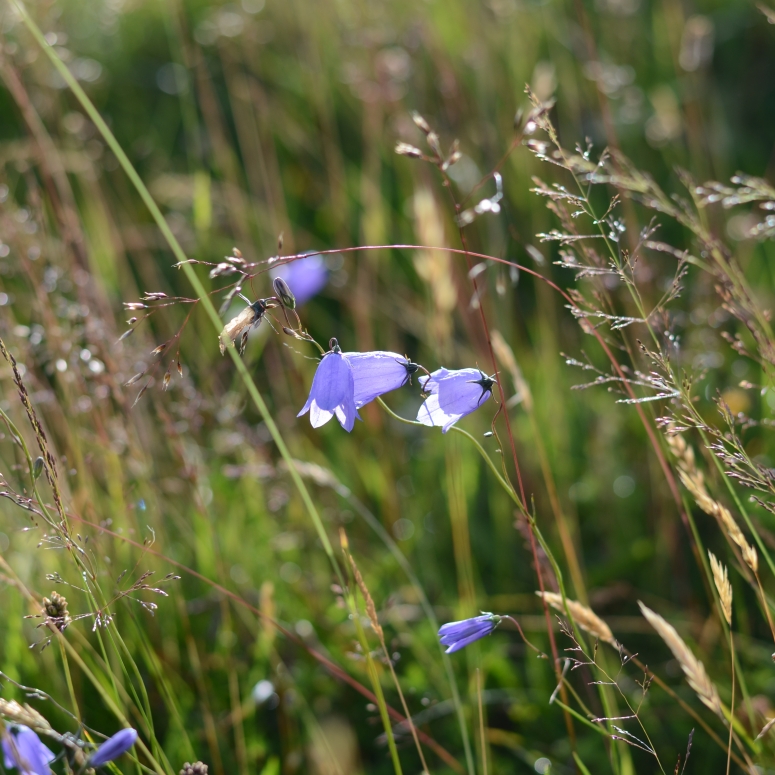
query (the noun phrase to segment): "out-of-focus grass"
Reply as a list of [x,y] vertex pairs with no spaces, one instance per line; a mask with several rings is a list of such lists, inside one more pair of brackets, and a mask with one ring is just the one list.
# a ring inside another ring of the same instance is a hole
[[[464,157],[451,171],[463,194],[502,157],[528,81],[541,98],[557,97],[553,116],[564,144],[616,145],[671,192],[679,190],[677,164],[701,180],[768,172],[771,162],[773,32],[759,11],[739,3],[703,4],[687,12],[671,2],[528,3],[280,2],[234,4],[118,2],[40,4],[36,19],[111,126],[191,258],[217,261],[236,244],[250,261],[273,256],[281,232],[284,252],[402,242],[458,246],[449,199],[433,168],[392,153],[396,140],[423,143],[408,114],[417,108],[441,134],[443,148],[459,138]],[[82,525],[108,595],[151,568],[164,577],[177,561],[240,596],[367,685],[365,665],[308,516],[204,315],[195,311],[179,339],[184,375],[161,392],[162,367],[138,405],[125,382],[148,363],[151,348],[175,335],[189,310],[180,305],[159,312],[120,345],[122,303],[149,291],[193,295],[115,159],[9,8],[2,7],[2,163],[0,334],[26,370],[25,381],[46,426],[73,514],[118,533],[118,537]],[[466,764],[447,677],[416,589],[358,510],[363,503],[405,552],[440,621],[490,610],[515,614],[537,646],[549,650],[530,551],[514,524],[514,507],[474,449],[462,439],[397,423],[372,404],[351,437],[332,424],[314,432],[296,416],[311,380],[314,351],[262,326],[244,357],[296,459],[330,470],[357,501],[309,481],[333,542],[341,525],[381,614],[403,689],[422,729]],[[698,648],[713,679],[729,685],[724,639],[693,559],[688,538],[638,417],[603,388],[570,392],[587,374],[565,366],[561,353],[601,363],[599,350],[548,286],[491,266],[483,276],[489,320],[512,347],[534,400],[534,419],[520,403],[510,409],[526,488],[573,597],[588,599],[621,641],[697,707],[676,663],[638,614],[637,599],[659,610]],[[161,599],[155,617],[127,598],[115,606],[116,625],[140,671],[123,670],[112,648],[108,672],[87,619],[74,622],[65,636],[137,725],[130,696],[145,686],[159,744],[173,768],[200,757],[216,772],[316,772],[343,772],[390,772],[377,710],[247,608],[183,571]],[[392,349],[429,367],[490,366],[463,259],[407,250],[384,250],[334,257],[327,291],[301,309],[302,320],[321,343],[336,335],[345,350]],[[500,632],[453,659],[474,751],[478,751],[475,668],[483,670],[490,772],[529,770],[544,757],[560,772],[572,771],[571,745],[559,707],[547,705],[555,675],[510,633]],[[19,510],[3,504],[0,549],[10,569],[2,593],[1,670],[15,680],[43,689],[70,708],[59,649],[27,650],[41,636],[19,584],[42,596],[52,590],[46,574],[60,573],[73,615],[93,611],[66,550],[53,551]],[[672,306],[686,368],[707,369],[699,411],[711,419],[717,389],[741,411],[770,418],[772,392],[742,391],[739,381],[763,382],[758,366],[737,356],[718,335],[727,320],[708,275],[692,266],[683,297]],[[558,225],[530,190],[532,174],[552,175],[521,147],[505,163],[503,214],[483,217],[467,230],[472,249],[518,261],[568,287],[574,278],[552,264],[558,253],[534,236]],[[758,729],[771,712],[771,645],[754,594],[734,576],[737,647]],[[696,723],[662,690],[652,687],[642,716],[667,771]],[[576,751],[591,772],[653,770],[653,759],[576,724]],[[765,310],[771,304],[770,245],[732,241]],[[580,562],[585,589],[574,588],[537,451],[540,441]],[[114,725],[96,691],[71,663],[78,710],[86,723],[108,733]],[[727,755],[698,730],[690,766],[699,772],[722,767]],[[6,436],[2,443],[3,476],[19,490],[28,483],[26,464]],[[654,255],[641,279],[644,292],[657,299],[674,260]],[[393,410],[411,419],[420,403],[417,388],[387,396]],[[768,466],[771,443],[764,430],[752,429],[747,450]],[[3,409],[23,424],[9,372],[3,372]],[[699,531],[720,556],[725,552],[714,522],[698,513]],[[714,228],[736,240],[746,223],[710,212]],[[22,113],[39,116],[56,152],[30,134]],[[477,437],[490,428],[490,405],[462,423]],[[658,237],[691,248],[691,238],[666,219]],[[399,742],[405,772],[420,769],[410,738]],[[593,713],[604,713],[586,678],[577,683]],[[40,708],[61,731],[72,722],[44,703]],[[73,192],[56,187],[58,158]],[[258,278],[249,295],[269,296],[269,282]],[[636,671],[620,682],[636,698]],[[137,546],[153,536],[156,557]],[[399,705],[385,670],[387,701]],[[763,510],[756,516],[765,532],[772,520]],[[425,749],[433,773],[445,767]],[[642,227],[649,216],[624,209]]]

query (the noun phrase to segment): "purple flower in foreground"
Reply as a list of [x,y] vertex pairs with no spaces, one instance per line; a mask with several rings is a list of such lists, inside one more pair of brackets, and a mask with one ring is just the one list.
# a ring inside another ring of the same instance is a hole
[[448,647],[446,653],[453,653],[463,648],[471,643],[488,635],[500,624],[501,617],[491,613],[483,613],[479,616],[442,625],[438,632],[441,644]]
[[450,371],[442,367],[430,375],[419,378],[425,392],[430,394],[420,408],[417,417],[417,421],[428,426],[440,426],[445,434],[458,420],[474,411],[492,396],[492,387],[495,381],[477,369],[470,368]]
[[2,746],[5,768],[17,768],[22,775],[50,775],[50,769],[49,764],[56,758],[53,752],[41,742],[36,733],[28,727],[23,725],[8,725],[2,739]]
[[89,759],[88,766],[96,768],[114,760],[129,750],[136,742],[138,735],[137,731],[131,728],[124,728],[101,744]]
[[301,416],[309,411],[311,424],[316,428],[325,424],[335,415],[345,430],[352,431],[356,417],[359,418],[354,398],[354,379],[352,366],[341,351],[335,339],[331,339],[331,351],[325,354],[316,371],[308,399],[304,406],[297,416]]
[[420,367],[404,357],[394,352],[382,351],[374,351],[362,353],[352,352],[344,353],[344,357],[348,360],[352,368],[354,380],[354,398],[356,407],[360,408],[381,395],[404,386]]
[[326,286],[328,279],[328,271],[323,256],[315,253],[282,265],[271,270],[270,275],[273,279],[279,277],[286,281],[296,299],[297,305],[302,305],[320,292]]

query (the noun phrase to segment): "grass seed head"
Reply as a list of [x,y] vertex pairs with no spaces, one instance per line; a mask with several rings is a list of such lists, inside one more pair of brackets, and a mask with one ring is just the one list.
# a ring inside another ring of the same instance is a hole
[[726,621],[731,627],[732,607],[732,588],[728,579],[727,568],[717,559],[713,553],[709,551],[708,553],[715,585],[717,589]]
[[702,662],[697,659],[672,625],[668,623],[665,619],[639,601],[639,605],[642,613],[670,649],[686,676],[688,682],[699,698],[705,705],[723,719],[720,700],[717,689],[709,678]]
[[[568,610],[578,626],[600,640],[605,642],[618,649],[619,645],[615,639],[608,625],[588,607],[576,601],[566,598],[565,602]],[[562,596],[552,592],[536,592],[538,596],[543,598],[548,604],[563,614],[565,613]]]

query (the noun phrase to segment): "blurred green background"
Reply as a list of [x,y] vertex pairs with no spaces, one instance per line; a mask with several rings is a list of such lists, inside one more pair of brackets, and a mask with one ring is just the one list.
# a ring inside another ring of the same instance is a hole
[[[625,0],[414,0],[250,0],[229,4],[179,0],[44,0],[28,5],[44,34],[101,112],[154,196],[190,259],[218,262],[236,245],[249,262],[284,253],[397,243],[460,247],[448,193],[434,166],[394,154],[396,141],[425,147],[410,111],[420,111],[447,147],[457,138],[463,157],[449,172],[458,200],[498,163],[513,141],[515,112],[527,106],[525,83],[543,100],[557,99],[551,114],[564,146],[617,147],[670,192],[679,192],[678,166],[698,180],[772,174],[775,115],[775,30],[753,3]],[[310,658],[300,643],[322,652],[367,686],[366,667],[319,539],[261,421],[203,312],[182,303],[160,308],[127,339],[123,305],[150,291],[191,298],[193,292],[118,162],[6,0],[0,6],[0,334],[19,362],[55,452],[68,506],[76,516],[117,532],[116,538],[83,525],[109,597],[147,569],[183,576],[164,587],[170,597],[136,593],[160,606],[154,617],[127,597],[115,604],[116,624],[140,671],[125,670],[116,651],[100,652],[87,617],[65,631],[101,682],[114,673],[130,694],[145,686],[159,744],[176,772],[184,760],[203,759],[214,773],[386,773],[392,770],[376,708]],[[448,679],[419,595],[374,524],[405,554],[440,622],[491,611],[516,615],[533,642],[549,650],[531,555],[511,504],[473,447],[460,436],[399,424],[373,404],[350,436],[333,422],[316,432],[295,416],[307,397],[316,351],[262,324],[243,356],[295,458],[320,469],[303,469],[334,545],[342,526],[379,611],[409,707],[422,729],[467,766]],[[503,374],[525,487],[574,597],[587,600],[621,640],[693,706],[700,707],[671,656],[638,613],[638,599],[663,613],[698,650],[713,678],[728,686],[728,657],[685,531],[639,419],[603,387],[571,392],[591,375],[566,365],[564,355],[603,365],[597,344],[582,332],[560,296],[526,274],[490,264],[480,277],[489,321],[513,350],[530,394]],[[428,367],[490,366],[464,258],[434,251],[387,249],[328,256],[328,287],[299,311],[303,323],[321,344],[336,336],[344,350],[393,349]],[[609,740],[577,721],[572,743],[559,706],[548,704],[556,676],[505,628],[451,659],[465,710],[474,767],[481,773],[475,669],[482,670],[488,769],[497,772],[574,772],[573,747],[591,772],[659,772],[651,755]],[[1,504],[0,551],[9,568],[2,572],[0,670],[69,704],[59,648],[27,649],[42,636],[21,587],[48,596],[57,573],[73,616],[94,612],[70,560],[8,500]],[[758,365],[737,355],[720,336],[729,322],[710,277],[691,266],[683,296],[670,307],[681,367],[698,375],[701,411],[713,417],[717,390],[735,410],[770,418],[775,394],[737,388],[740,381],[761,382]],[[567,288],[576,280],[555,264],[558,249],[534,236],[558,225],[531,187],[533,177],[569,182],[520,146],[504,163],[502,213],[483,216],[466,229],[470,249],[521,263]],[[735,586],[738,648],[758,722],[770,715],[775,688],[766,629],[750,589]],[[772,303],[772,248],[743,239],[749,215],[712,212],[712,227],[732,246],[765,310]],[[668,772],[696,723],[661,689],[651,688],[641,716]],[[83,674],[73,670],[83,719],[107,733],[116,724]],[[643,293],[655,302],[676,271],[673,257],[653,254],[641,268]],[[687,772],[720,772],[727,755],[698,730]],[[0,444],[3,477],[19,492],[25,486],[26,464],[6,435]],[[285,625],[301,643],[279,634],[247,608],[168,561],[193,569]],[[149,351],[176,334],[141,401],[125,382],[152,363]],[[482,438],[496,409],[493,402],[461,423],[495,456],[496,440]],[[564,513],[585,589],[578,589],[552,515]],[[413,419],[421,400],[416,384],[386,398],[395,413]],[[1,371],[3,408],[24,425],[10,371]],[[771,466],[769,437],[754,427],[747,438],[752,456]],[[656,238],[691,249],[691,238],[665,219]],[[421,771],[409,734],[398,741],[405,772]],[[711,547],[724,544],[711,518],[695,515]],[[580,671],[577,690],[600,716],[599,698]],[[619,682],[637,702],[639,673],[627,667]],[[72,721],[45,703],[41,709],[62,732]],[[253,298],[271,295],[263,274],[245,291]],[[183,367],[162,392],[162,374],[176,357]],[[400,707],[388,673],[383,673],[387,701]],[[452,771],[427,752],[432,773]],[[213,291],[226,284],[197,270]],[[700,708],[722,738],[725,728]],[[652,216],[632,212],[640,228]],[[3,696],[23,698],[7,683]]]

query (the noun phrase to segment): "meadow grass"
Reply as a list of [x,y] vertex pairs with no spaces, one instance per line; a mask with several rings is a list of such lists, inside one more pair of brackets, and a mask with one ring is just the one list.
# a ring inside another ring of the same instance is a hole
[[[7,0],[1,7],[0,338],[3,342],[0,459],[0,679],[4,745],[24,723],[58,755],[54,772],[82,772],[94,747],[126,725],[140,732],[134,748],[108,765],[113,771],[210,773],[552,772],[766,772],[775,767],[769,721],[773,716],[773,372],[772,291],[771,82],[763,77],[773,46],[767,11],[732,2],[697,5],[645,1],[440,3],[246,0],[237,4],[64,1],[36,5]],[[414,420],[423,397],[418,380],[364,407],[351,435],[333,422],[315,430],[299,417],[321,354],[333,336],[346,351],[394,350],[427,369],[476,367],[495,378],[493,397],[445,435]],[[268,270],[319,249],[329,273],[326,288],[294,312],[275,302],[245,341],[219,352],[219,332],[246,304],[275,294]],[[438,626],[482,613],[501,615],[496,631],[456,653],[444,654]]]

